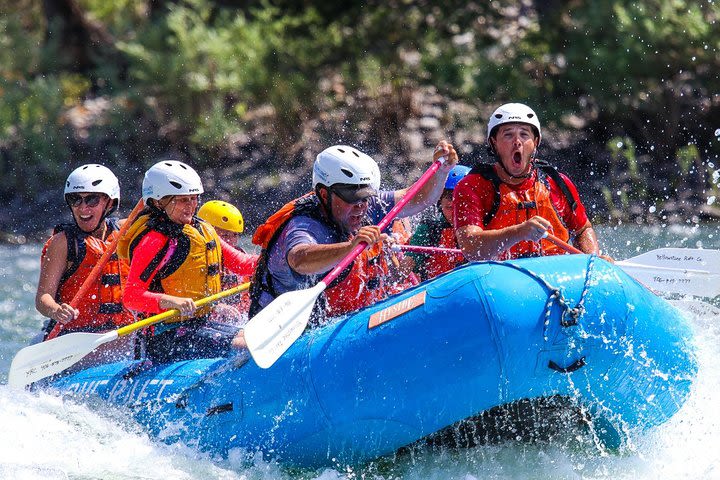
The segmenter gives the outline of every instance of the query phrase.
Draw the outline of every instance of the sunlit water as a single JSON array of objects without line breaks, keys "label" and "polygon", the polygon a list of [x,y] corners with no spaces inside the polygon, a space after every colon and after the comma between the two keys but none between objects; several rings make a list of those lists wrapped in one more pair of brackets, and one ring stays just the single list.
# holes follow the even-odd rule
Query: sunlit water
[{"label": "sunlit water", "polygon": [[[620,454],[609,454],[591,447],[566,447],[573,442],[491,445],[468,449],[416,451],[412,454],[386,459],[352,470],[288,470],[277,464],[236,451],[229,459],[211,458],[181,445],[167,446],[150,439],[124,410],[93,407],[45,394],[10,390],[6,385],[7,373],[12,357],[40,328],[42,321],[33,306],[39,263],[39,246],[0,246],[0,479],[315,479],[489,479],[643,479],[672,478],[697,479],[720,478],[720,409],[718,405],[720,384],[720,317],[709,312],[699,315],[688,313],[695,328],[700,368],[690,399],[672,420],[636,441],[631,451]],[[601,242],[612,257],[624,259],[659,246],[720,248],[720,226],[699,227],[637,228],[626,227],[597,229]]]}]

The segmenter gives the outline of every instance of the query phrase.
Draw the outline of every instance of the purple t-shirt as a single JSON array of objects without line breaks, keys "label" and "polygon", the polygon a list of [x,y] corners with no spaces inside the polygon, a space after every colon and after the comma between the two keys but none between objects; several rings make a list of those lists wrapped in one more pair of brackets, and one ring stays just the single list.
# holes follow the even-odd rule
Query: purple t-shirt
[{"label": "purple t-shirt", "polygon": [[[344,238],[338,238],[335,232],[329,229],[322,223],[308,216],[296,216],[286,224],[268,255],[268,268],[272,278],[272,285],[278,295],[287,292],[311,287],[321,280],[327,273],[315,275],[302,275],[294,271],[288,264],[287,257],[291,249],[301,244],[331,244],[348,240]],[[395,205],[394,196],[394,191],[381,191],[378,197],[371,197],[368,206],[368,215],[372,224],[377,224],[389,211]],[[267,292],[263,292],[259,300],[260,305],[264,307],[274,299]]]}]

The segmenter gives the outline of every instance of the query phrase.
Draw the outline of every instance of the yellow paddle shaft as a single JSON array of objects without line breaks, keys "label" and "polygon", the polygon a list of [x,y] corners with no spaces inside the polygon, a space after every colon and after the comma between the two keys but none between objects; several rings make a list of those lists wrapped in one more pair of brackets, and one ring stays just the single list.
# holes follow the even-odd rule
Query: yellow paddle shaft
[{"label": "yellow paddle shaft", "polygon": [[[123,327],[117,330],[118,337],[122,337],[140,329],[147,327],[179,315],[181,312],[176,309],[172,309]],[[248,289],[250,286],[250,282],[248,282],[220,292],[197,301],[195,303],[197,307],[201,307],[207,304],[215,302],[221,299],[238,293]]]}]

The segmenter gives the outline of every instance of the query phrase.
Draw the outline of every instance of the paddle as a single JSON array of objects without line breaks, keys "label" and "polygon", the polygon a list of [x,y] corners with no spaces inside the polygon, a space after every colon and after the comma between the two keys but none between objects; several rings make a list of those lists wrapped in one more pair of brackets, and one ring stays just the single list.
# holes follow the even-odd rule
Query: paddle
[{"label": "paddle", "polygon": [[[77,308],[79,302],[84,298],[91,286],[95,283],[101,272],[111,257],[115,252],[120,239],[128,230],[144,207],[143,199],[140,199],[132,210],[123,224],[114,240],[107,246],[107,248],[91,271],[85,279],[78,290],[69,303],[73,308]],[[55,338],[62,329],[63,325],[59,321],[48,335],[49,338]]]},{"label": "paddle", "polygon": [[391,248],[396,251],[406,251],[418,253],[429,254],[451,255],[462,254],[462,250],[455,248],[438,247],[424,246],[414,245],[395,244]]},{"label": "paddle", "polygon": [[[350,251],[316,286],[306,289],[287,292],[277,297],[249,321],[244,328],[244,337],[252,357],[260,368],[269,368],[294,342],[301,334],[307,325],[316,300],[333,280],[343,272],[367,246],[363,241]],[[384,230],[410,200],[440,167],[445,159],[441,157],[425,172],[378,224],[379,230]]]},{"label": "paddle", "polygon": [[[150,326],[179,315],[180,311],[176,309],[172,309],[118,329],[104,333],[71,333],[57,337],[51,340],[26,347],[20,350],[13,359],[8,376],[8,384],[12,387],[23,387],[41,379],[61,372],[78,362],[101,345],[115,340],[143,328]],[[248,289],[250,285],[249,282],[199,300],[195,302],[198,308],[208,304]]]},{"label": "paddle", "polygon": [[[623,261],[618,261],[614,264],[619,266],[631,276],[653,290],[664,293],[682,294],[706,297],[714,297],[720,294],[720,251],[707,249],[673,248],[660,248],[639,255]],[[549,233],[546,238],[559,247],[570,253],[584,253]]]}]

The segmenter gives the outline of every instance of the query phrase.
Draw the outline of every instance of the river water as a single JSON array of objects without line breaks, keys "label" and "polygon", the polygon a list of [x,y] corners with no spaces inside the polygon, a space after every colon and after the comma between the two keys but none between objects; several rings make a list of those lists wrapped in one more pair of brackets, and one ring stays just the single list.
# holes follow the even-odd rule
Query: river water
[{"label": "river water", "polygon": [[[609,454],[591,447],[567,448],[570,442],[525,444],[514,443],[484,446],[461,450],[419,451],[348,470],[323,469],[310,471],[288,470],[277,464],[237,452],[228,459],[214,459],[182,445],[167,446],[153,441],[130,419],[125,411],[94,408],[47,394],[11,390],[6,386],[8,369],[13,356],[40,328],[43,320],[34,309],[34,296],[39,268],[39,246],[6,246],[0,247],[0,479],[297,479],[463,479],[645,479],[668,478],[699,479],[720,478],[720,361],[720,316],[709,312],[695,315],[685,308],[695,329],[700,369],[689,400],[672,420],[637,440],[632,449],[621,454]],[[598,236],[609,254],[618,259],[624,259],[660,246],[720,249],[720,225],[686,227],[632,227],[598,228]]]}]

